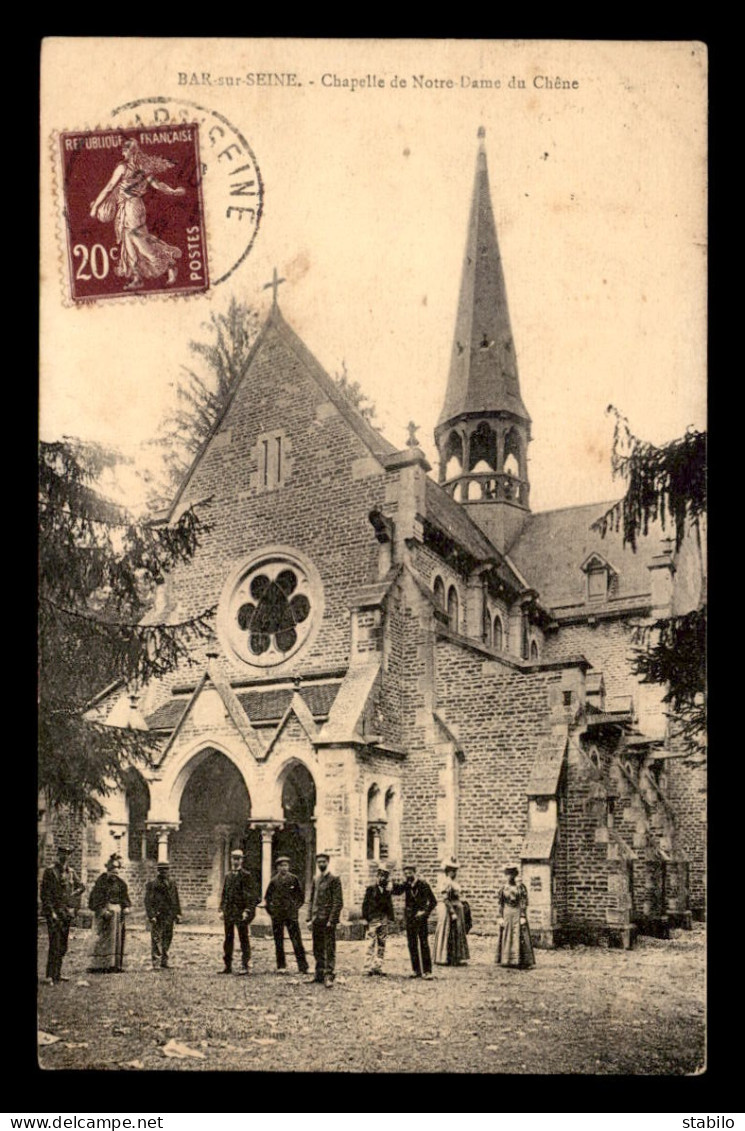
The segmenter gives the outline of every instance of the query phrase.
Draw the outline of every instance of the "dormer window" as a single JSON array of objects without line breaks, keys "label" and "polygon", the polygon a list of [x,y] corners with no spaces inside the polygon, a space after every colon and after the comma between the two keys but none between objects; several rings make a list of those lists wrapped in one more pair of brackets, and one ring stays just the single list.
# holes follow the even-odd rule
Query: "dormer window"
[{"label": "dormer window", "polygon": [[587,595],[590,600],[602,600],[607,596],[608,584],[608,572],[604,569],[594,569],[587,572]]},{"label": "dormer window", "polygon": [[616,571],[610,563],[598,553],[592,553],[583,563],[580,567],[586,576],[586,598],[589,602],[600,603],[608,599],[616,576]]}]

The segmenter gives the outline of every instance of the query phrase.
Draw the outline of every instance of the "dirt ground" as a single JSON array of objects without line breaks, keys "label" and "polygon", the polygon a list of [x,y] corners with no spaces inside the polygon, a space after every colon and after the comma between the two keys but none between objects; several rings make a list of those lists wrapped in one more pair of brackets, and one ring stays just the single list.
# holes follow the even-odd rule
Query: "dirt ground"
[{"label": "dirt ground", "polygon": [[[494,939],[470,936],[471,963],[462,969],[435,967],[435,981],[410,980],[405,937],[389,938],[385,979],[363,976],[364,942],[340,942],[337,947],[337,983],[329,990],[298,977],[288,945],[291,975],[275,975],[272,939],[253,939],[254,973],[248,977],[221,976],[221,937],[206,928],[177,927],[171,953],[172,969],[152,971],[149,956],[149,936],[143,928],[130,927],[122,975],[86,974],[91,931],[73,930],[64,969],[68,983],[38,986],[40,1032],[39,1062],[43,1068],[95,1069],[401,1072],[472,1072],[673,1075],[694,1074],[704,1069],[704,927],[696,923],[692,932],[676,931],[669,942],[642,937],[633,951],[583,947],[536,952],[538,966],[530,971],[507,970],[493,966]],[[43,926],[39,933],[39,973],[43,976],[47,942]]]}]

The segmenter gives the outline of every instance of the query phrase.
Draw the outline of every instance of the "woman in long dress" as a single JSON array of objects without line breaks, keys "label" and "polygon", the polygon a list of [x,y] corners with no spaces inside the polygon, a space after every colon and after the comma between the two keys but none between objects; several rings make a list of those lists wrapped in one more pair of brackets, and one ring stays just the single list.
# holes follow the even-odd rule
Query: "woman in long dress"
[{"label": "woman in long dress", "polygon": [[461,896],[461,888],[457,880],[458,862],[452,858],[443,862],[441,876],[437,886],[437,921],[434,944],[434,961],[439,965],[459,966],[466,964],[470,957],[467,939],[464,908]]},{"label": "woman in long dress", "polygon": [[90,972],[122,972],[125,937],[125,916],[131,904],[126,883],[119,874],[122,868],[122,858],[114,852],[106,864],[106,871],[96,880],[89,897],[89,907],[95,914],[93,949],[89,968]]},{"label": "woman in long dress", "polygon": [[143,198],[149,188],[171,196],[183,196],[186,190],[182,187],[173,188],[160,180],[155,175],[173,167],[173,162],[159,156],[143,153],[135,139],[130,138],[123,144],[122,151],[123,161],[117,166],[109,181],[90,206],[90,215],[102,222],[114,221],[116,238],[119,243],[119,254],[115,269],[117,275],[130,278],[124,289],[142,288],[144,279],[155,278],[167,273],[167,285],[173,285],[177,275],[177,262],[182,254],[180,249],[169,244],[148,232],[146,224],[146,211]]},{"label": "woman in long dress", "polygon": [[506,880],[499,893],[500,924],[497,945],[496,964],[508,967],[528,969],[536,964],[527,919],[528,894],[525,885],[516,879],[520,868],[513,866],[505,869]]}]

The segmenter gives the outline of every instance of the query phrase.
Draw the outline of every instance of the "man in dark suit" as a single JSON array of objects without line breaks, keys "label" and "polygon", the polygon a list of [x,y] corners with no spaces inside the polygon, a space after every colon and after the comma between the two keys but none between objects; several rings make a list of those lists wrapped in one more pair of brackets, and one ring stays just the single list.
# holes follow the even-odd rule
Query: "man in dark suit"
[{"label": "man in dark suit", "polygon": [[53,984],[69,980],[61,974],[63,959],[67,951],[70,925],[75,916],[77,898],[84,890],[84,886],[69,865],[70,846],[62,843],[57,846],[57,860],[54,865],[44,870],[41,887],[41,909],[47,923],[49,942],[49,948],[46,969],[46,984]]},{"label": "man in dark suit", "polygon": [[300,974],[308,974],[308,964],[298,924],[298,911],[304,900],[304,891],[299,879],[290,870],[290,857],[281,856],[276,859],[276,872],[268,886],[265,895],[265,907],[272,921],[276,957],[277,973],[284,975],[287,971],[284,944],[284,928],[286,927],[293,949]]},{"label": "man in dark suit", "polygon": [[151,956],[154,969],[168,967],[168,953],[173,937],[174,924],[180,921],[181,911],[178,889],[171,877],[168,863],[160,862],[157,866],[157,878],[147,882],[144,896],[145,908],[151,927]]},{"label": "man in dark suit", "polygon": [[377,871],[376,883],[367,887],[362,906],[362,918],[368,922],[367,936],[368,952],[366,958],[366,971],[369,976],[385,976],[382,968],[388,931],[388,923],[394,919],[392,897],[388,882],[390,872],[387,866],[380,864]]},{"label": "man in dark suit", "polygon": [[252,877],[243,867],[244,853],[237,848],[231,854],[231,871],[225,877],[220,905],[220,912],[224,919],[224,974],[231,974],[235,930],[237,929],[242,954],[242,968],[237,973],[245,975],[252,969],[250,943],[249,924],[254,918],[260,898],[260,892]]},{"label": "man in dark suit", "polygon": [[341,879],[328,870],[330,856],[327,852],[317,853],[318,874],[313,882],[309,906],[308,923],[312,929],[315,975],[311,981],[324,984],[328,989],[333,986],[335,971],[336,937],[335,933],[343,903]]},{"label": "man in dark suit", "polygon": [[404,883],[393,883],[392,890],[394,895],[405,894],[405,920],[407,939],[413,971],[411,977],[418,978],[432,979],[432,962],[428,939],[428,918],[436,904],[436,899],[429,885],[423,880],[416,878],[416,869],[410,865],[404,867]]}]

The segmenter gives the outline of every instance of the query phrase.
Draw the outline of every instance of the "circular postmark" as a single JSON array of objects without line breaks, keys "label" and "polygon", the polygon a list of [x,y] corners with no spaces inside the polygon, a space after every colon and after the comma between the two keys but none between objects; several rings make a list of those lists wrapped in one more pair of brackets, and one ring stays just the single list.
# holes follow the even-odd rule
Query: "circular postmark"
[{"label": "circular postmark", "polygon": [[154,129],[194,122],[200,126],[200,147],[201,175],[210,264],[210,285],[215,286],[227,280],[248,256],[256,238],[263,210],[263,185],[258,164],[252,149],[241,132],[220,113],[189,100],[163,97],[148,97],[122,104],[111,112],[113,122],[128,126]]}]

